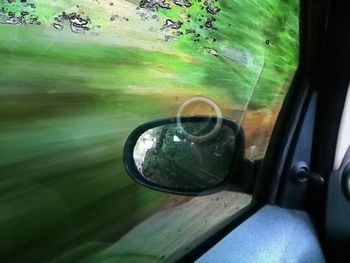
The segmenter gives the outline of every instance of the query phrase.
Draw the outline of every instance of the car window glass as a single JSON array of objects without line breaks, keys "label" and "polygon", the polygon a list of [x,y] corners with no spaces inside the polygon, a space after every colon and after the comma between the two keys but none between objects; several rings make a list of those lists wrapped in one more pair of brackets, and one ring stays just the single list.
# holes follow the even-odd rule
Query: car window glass
[{"label": "car window glass", "polygon": [[122,149],[128,134],[140,124],[159,118],[181,115],[219,115],[239,122],[244,129],[246,140],[246,156],[251,159],[263,158],[279,111],[298,64],[299,28],[299,2],[295,0],[282,1],[272,0],[62,0],[51,1],[37,0],[1,0],[0,5],[0,189],[0,255],[5,261],[22,262],[43,262],[55,260],[67,262],[89,261],[93,262],[138,261],[148,262],[176,260],[227,223],[239,211],[250,203],[251,196],[233,192],[228,189],[213,195],[192,198],[165,194],[138,186],[125,172],[122,160]]}]

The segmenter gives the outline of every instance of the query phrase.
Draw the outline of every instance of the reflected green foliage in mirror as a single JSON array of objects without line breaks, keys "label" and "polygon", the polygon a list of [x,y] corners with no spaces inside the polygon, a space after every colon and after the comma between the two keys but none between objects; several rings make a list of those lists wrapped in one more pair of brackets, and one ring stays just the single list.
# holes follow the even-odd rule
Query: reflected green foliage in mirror
[{"label": "reflected green foliage in mirror", "polygon": [[[220,127],[213,136],[205,136],[212,132],[216,127],[216,123],[187,122],[180,126],[177,124],[171,124],[165,125],[148,130],[142,135],[136,144],[134,150],[134,158],[139,171],[146,180],[161,186],[171,188],[203,189],[215,186],[221,183],[228,177],[234,157],[235,149],[235,133],[231,128],[224,126]],[[195,133],[196,137],[190,136]]]}]

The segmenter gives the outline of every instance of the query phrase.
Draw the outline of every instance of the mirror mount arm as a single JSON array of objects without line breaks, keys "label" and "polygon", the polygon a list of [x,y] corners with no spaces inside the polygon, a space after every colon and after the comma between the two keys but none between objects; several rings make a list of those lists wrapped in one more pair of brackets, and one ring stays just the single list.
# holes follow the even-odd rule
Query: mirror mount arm
[{"label": "mirror mount arm", "polygon": [[260,169],[261,164],[261,160],[254,160],[244,159],[243,161],[242,159],[241,169],[243,174],[240,178],[239,182],[238,182],[241,187],[241,188],[244,193],[251,194],[253,193],[256,181],[257,175]]}]

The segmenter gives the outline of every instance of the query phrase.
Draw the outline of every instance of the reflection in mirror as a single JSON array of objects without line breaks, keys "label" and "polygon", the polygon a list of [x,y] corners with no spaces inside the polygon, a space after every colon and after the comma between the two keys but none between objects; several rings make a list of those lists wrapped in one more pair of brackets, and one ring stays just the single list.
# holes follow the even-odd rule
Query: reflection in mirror
[{"label": "reflection in mirror", "polygon": [[138,170],[145,180],[153,183],[162,187],[172,188],[193,189],[202,189],[216,186],[225,180],[229,174],[234,155],[235,145],[235,132],[229,127],[211,122],[186,122],[179,125],[176,123],[167,124],[147,130],[139,138],[135,146],[133,153],[134,160]]}]

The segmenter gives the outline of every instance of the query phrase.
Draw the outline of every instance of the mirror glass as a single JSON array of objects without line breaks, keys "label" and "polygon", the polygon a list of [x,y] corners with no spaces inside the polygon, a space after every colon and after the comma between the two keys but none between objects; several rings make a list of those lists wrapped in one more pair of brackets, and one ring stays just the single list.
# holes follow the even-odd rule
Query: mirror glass
[{"label": "mirror glass", "polygon": [[165,124],[148,130],[141,135],[136,143],[133,153],[133,157],[137,168],[144,179],[160,186],[172,189],[176,188],[187,189],[203,189],[215,186],[219,184],[225,180],[229,174],[234,157],[235,149],[235,132],[232,128],[217,121],[218,122],[190,122]]}]

